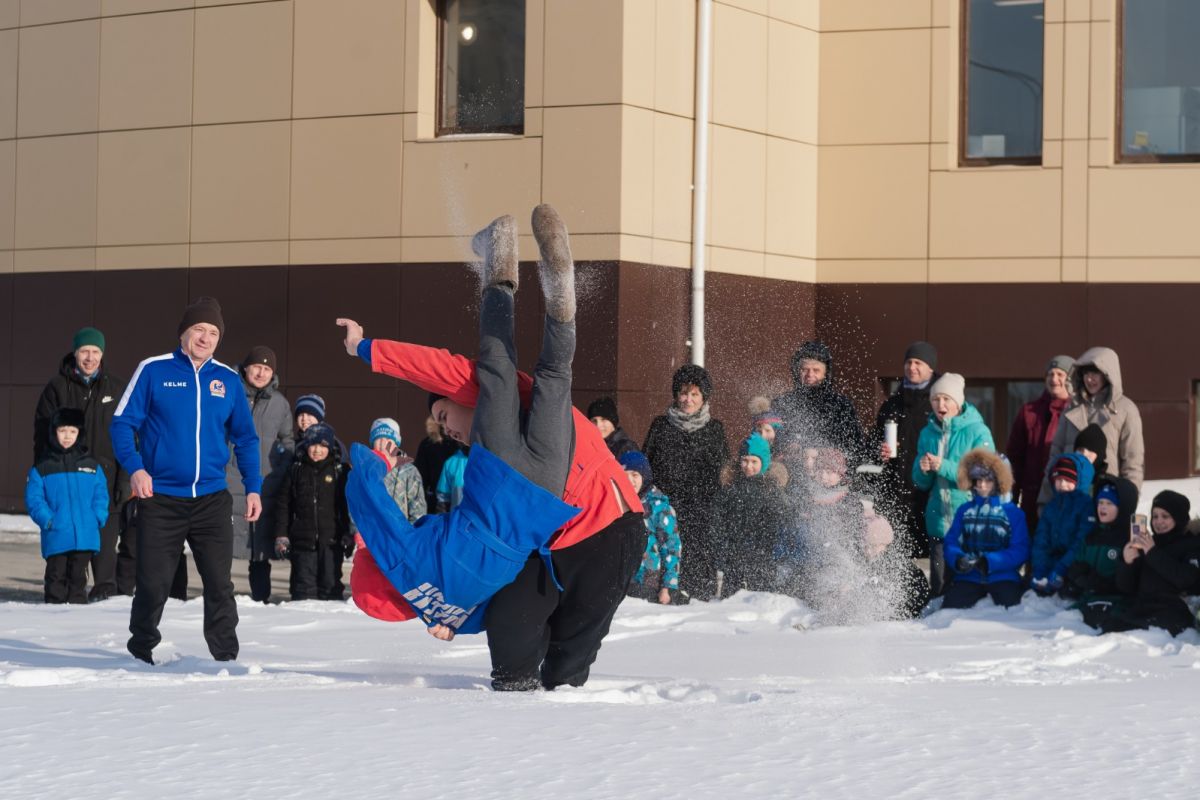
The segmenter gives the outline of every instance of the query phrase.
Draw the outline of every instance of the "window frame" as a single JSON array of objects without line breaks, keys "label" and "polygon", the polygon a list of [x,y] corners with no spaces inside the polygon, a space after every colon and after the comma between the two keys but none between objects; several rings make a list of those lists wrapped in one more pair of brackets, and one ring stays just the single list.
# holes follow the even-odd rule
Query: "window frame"
[{"label": "window frame", "polygon": [[969,96],[969,52],[970,10],[971,0],[960,0],[959,53],[958,166],[962,167],[1017,166],[1042,166],[1044,162],[1045,144],[1044,122],[1045,106],[1044,80],[1045,74],[1045,22],[1043,18],[1043,92],[1040,99],[1042,103],[1040,113],[1043,120],[1041,154],[1036,156],[990,157],[971,157],[967,155]]},{"label": "window frame", "polygon": [[1118,164],[1159,164],[1200,163],[1200,152],[1188,154],[1125,154],[1123,150],[1124,117],[1125,65],[1125,24],[1127,0],[1119,0],[1116,4],[1116,53],[1115,110],[1114,161]]},{"label": "window frame", "polygon": [[[445,33],[447,4],[451,0],[436,0],[435,12],[437,19],[436,46],[436,68],[435,137],[508,135],[515,136],[523,136],[525,129],[524,120],[521,125],[501,126],[443,126],[444,117],[445,61]],[[525,103],[522,97],[522,121],[525,116]],[[524,90],[524,79],[521,86]]]}]

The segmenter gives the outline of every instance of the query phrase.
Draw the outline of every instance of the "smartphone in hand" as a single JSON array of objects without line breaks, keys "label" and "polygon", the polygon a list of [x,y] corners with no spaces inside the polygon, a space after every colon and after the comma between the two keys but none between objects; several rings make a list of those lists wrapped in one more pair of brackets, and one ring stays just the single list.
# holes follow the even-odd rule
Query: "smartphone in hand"
[{"label": "smartphone in hand", "polygon": [[1140,535],[1145,535],[1148,529],[1148,517],[1144,514],[1135,514],[1131,517],[1130,530],[1130,538],[1132,542]]}]

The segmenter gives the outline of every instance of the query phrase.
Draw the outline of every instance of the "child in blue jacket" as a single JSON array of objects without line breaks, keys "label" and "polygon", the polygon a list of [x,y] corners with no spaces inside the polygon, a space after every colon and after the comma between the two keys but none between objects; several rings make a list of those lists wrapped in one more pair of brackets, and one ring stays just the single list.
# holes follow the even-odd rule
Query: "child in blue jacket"
[{"label": "child in blue jacket", "polygon": [[1050,478],[1055,493],[1042,510],[1034,537],[1032,556],[1032,584],[1035,591],[1042,596],[1054,594],[1061,590],[1077,546],[1096,525],[1094,501],[1086,489],[1092,485],[1094,474],[1091,462],[1081,454],[1072,453],[1061,456],[1051,469]]},{"label": "child in blue jacket", "polygon": [[959,462],[958,487],[972,492],[969,500],[959,507],[945,538],[945,560],[953,575],[944,597],[943,609],[970,608],[985,596],[990,596],[996,604],[1009,607],[1020,603],[1022,591],[1019,569],[1030,557],[1030,547],[1026,519],[1018,506],[1001,498],[1010,494],[1013,484],[1012,472],[1006,460],[988,448],[976,448],[966,453]]},{"label": "child in blue jacket", "polygon": [[666,495],[653,485],[653,474],[648,460],[642,452],[634,450],[623,453],[618,459],[642,501],[647,537],[641,563],[628,588],[627,595],[663,604],[669,604],[680,599],[679,588],[681,541],[677,531],[676,515]]},{"label": "child in blue jacket", "polygon": [[83,437],[84,413],[76,409],[62,408],[53,415],[49,429],[49,449],[31,470],[27,480],[25,500],[29,515],[40,527],[42,554],[46,561],[44,584],[45,603],[87,603],[86,569],[92,555],[100,550],[100,530],[108,518],[109,496],[104,473],[98,462],[88,454]]}]

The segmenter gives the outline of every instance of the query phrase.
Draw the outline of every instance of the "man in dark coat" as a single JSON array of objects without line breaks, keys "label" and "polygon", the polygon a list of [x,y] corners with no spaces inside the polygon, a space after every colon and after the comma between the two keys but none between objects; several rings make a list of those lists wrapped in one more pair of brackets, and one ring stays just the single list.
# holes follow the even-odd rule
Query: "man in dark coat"
[{"label": "man in dark coat", "polygon": [[820,341],[810,341],[803,344],[792,356],[791,369],[795,389],[774,399],[771,406],[783,418],[785,432],[790,439],[807,448],[834,447],[846,454],[852,469],[862,457],[863,437],[860,422],[851,399],[836,390],[836,381],[832,355],[827,345]]},{"label": "man in dark coat", "polygon": [[[937,349],[928,342],[918,341],[910,344],[905,353],[901,385],[881,405],[871,439],[871,447],[876,447],[883,466],[875,508],[890,521],[899,541],[895,547],[915,558],[928,557],[928,541],[923,522],[929,492],[916,488],[912,480],[912,466],[918,455],[917,446],[920,434],[931,415],[930,386],[936,378]],[[885,445],[885,426],[889,421],[897,423],[897,450],[893,455]]]},{"label": "man in dark coat", "polygon": [[124,548],[119,560],[117,549],[121,505],[129,498],[129,476],[117,465],[109,433],[109,423],[125,389],[125,381],[109,372],[102,364],[106,344],[103,332],[87,326],[78,331],[73,338],[72,351],[63,357],[58,374],[47,383],[37,404],[34,423],[34,464],[46,455],[51,438],[50,421],[60,408],[80,409],[85,419],[83,434],[87,452],[101,465],[107,480],[110,506],[107,522],[102,528],[100,550],[92,558],[93,587],[89,596],[90,601],[101,600],[118,593],[132,594],[134,582],[134,556],[131,549]]}]

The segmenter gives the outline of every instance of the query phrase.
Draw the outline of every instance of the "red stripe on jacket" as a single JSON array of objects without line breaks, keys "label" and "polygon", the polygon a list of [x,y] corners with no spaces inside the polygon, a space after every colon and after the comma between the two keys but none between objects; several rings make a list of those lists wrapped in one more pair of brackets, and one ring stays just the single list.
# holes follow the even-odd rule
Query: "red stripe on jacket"
[{"label": "red stripe on jacket", "polygon": [[[557,533],[551,543],[551,550],[567,548],[599,532],[623,514],[616,493],[620,495],[628,509],[641,513],[642,505],[628,478],[609,450],[598,430],[579,410],[572,407],[575,430],[575,449],[562,500],[583,510]],[[474,361],[442,349],[374,338],[371,347],[371,363],[373,371],[404,380],[426,391],[442,395],[462,405],[474,408],[477,402],[479,388]],[[523,407],[528,407],[533,385],[533,377],[518,371],[518,387]]]}]

